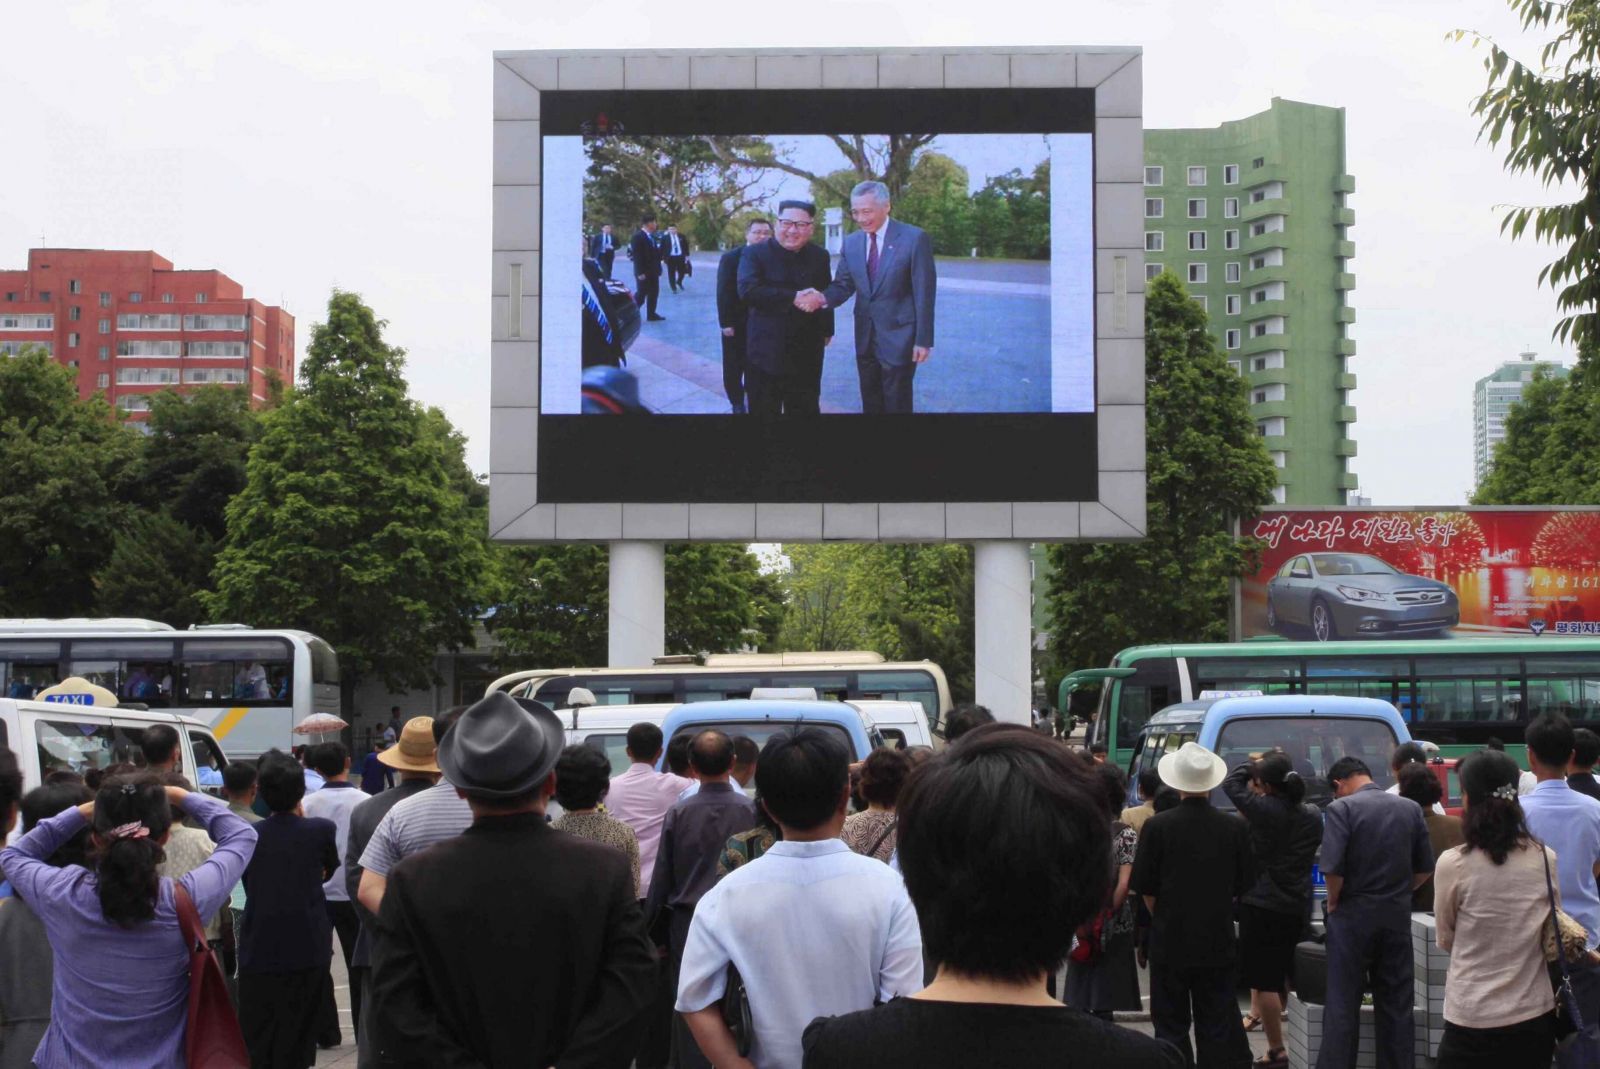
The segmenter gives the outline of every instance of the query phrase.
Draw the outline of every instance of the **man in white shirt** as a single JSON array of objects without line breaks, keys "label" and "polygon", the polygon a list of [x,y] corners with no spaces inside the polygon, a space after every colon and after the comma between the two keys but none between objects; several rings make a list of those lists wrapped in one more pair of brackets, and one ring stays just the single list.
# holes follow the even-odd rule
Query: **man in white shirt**
[{"label": "man in white shirt", "polygon": [[[302,804],[305,816],[328,819],[334,823],[340,865],[323,886],[326,907],[348,970],[360,928],[360,921],[350,901],[344,871],[344,860],[348,841],[351,812],[369,797],[349,781],[350,756],[342,742],[328,742],[312,746],[307,756],[308,768],[316,771],[323,781],[322,789],[306,795]],[[341,1040],[337,1010],[333,1000],[332,973],[324,992],[319,1029],[319,1040],[324,1046],[337,1045]],[[352,1032],[360,1028],[360,990],[351,984]]]},{"label": "man in white shirt", "polygon": [[[762,856],[727,875],[699,900],[683,954],[677,1004],[703,1053],[720,1069],[800,1069],[802,1032],[814,1018],[849,1013],[922,989],[922,946],[916,915],[900,877],[879,861],[853,853],[839,838],[848,805],[848,754],[842,742],[820,729],[804,729],[775,736],[761,753],[755,779],[763,804],[782,829],[783,837]],[[720,1010],[729,964],[735,965],[748,993],[754,1038],[748,1059],[741,1058]]]}]

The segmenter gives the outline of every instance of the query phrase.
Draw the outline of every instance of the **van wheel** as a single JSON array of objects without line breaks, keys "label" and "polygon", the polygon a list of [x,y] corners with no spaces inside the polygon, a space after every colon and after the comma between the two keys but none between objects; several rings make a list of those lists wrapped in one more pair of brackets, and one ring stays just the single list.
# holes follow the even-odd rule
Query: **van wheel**
[{"label": "van wheel", "polygon": [[1313,603],[1311,613],[1311,627],[1314,637],[1319,641],[1329,641],[1338,638],[1335,622],[1331,611],[1323,600],[1319,599]]}]

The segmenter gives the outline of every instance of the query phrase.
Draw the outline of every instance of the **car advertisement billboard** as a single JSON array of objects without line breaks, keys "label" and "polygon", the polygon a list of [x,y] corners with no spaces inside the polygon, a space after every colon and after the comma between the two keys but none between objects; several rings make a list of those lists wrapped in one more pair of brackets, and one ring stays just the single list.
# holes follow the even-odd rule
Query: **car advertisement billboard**
[{"label": "car advertisement billboard", "polygon": [[1242,638],[1273,636],[1327,641],[1392,637],[1467,637],[1495,634],[1600,635],[1600,509],[1457,508],[1396,510],[1346,508],[1314,510],[1273,510],[1244,525],[1242,534],[1262,542],[1260,571],[1241,582],[1236,623]]}]

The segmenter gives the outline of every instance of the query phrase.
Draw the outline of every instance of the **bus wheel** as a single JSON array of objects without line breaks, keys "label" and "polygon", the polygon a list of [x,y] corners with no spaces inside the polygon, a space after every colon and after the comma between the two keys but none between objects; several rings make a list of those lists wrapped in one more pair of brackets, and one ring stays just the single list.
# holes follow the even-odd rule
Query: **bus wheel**
[{"label": "bus wheel", "polygon": [[1313,603],[1311,613],[1311,621],[1313,636],[1319,641],[1329,641],[1337,638],[1336,626],[1331,611],[1323,600],[1319,599]]}]

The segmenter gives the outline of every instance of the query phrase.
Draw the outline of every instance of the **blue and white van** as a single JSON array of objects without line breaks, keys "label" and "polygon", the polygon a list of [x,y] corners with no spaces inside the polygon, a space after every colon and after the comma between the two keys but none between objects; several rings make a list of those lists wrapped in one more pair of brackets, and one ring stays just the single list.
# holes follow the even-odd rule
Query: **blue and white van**
[{"label": "blue and white van", "polygon": [[678,706],[662,723],[664,741],[668,744],[678,735],[695,734],[702,730],[715,729],[730,735],[746,735],[762,746],[777,733],[801,727],[813,727],[835,733],[851,753],[852,762],[862,760],[875,749],[885,744],[881,733],[868,717],[850,703],[785,699],[740,699],[736,700],[689,703]]}]

